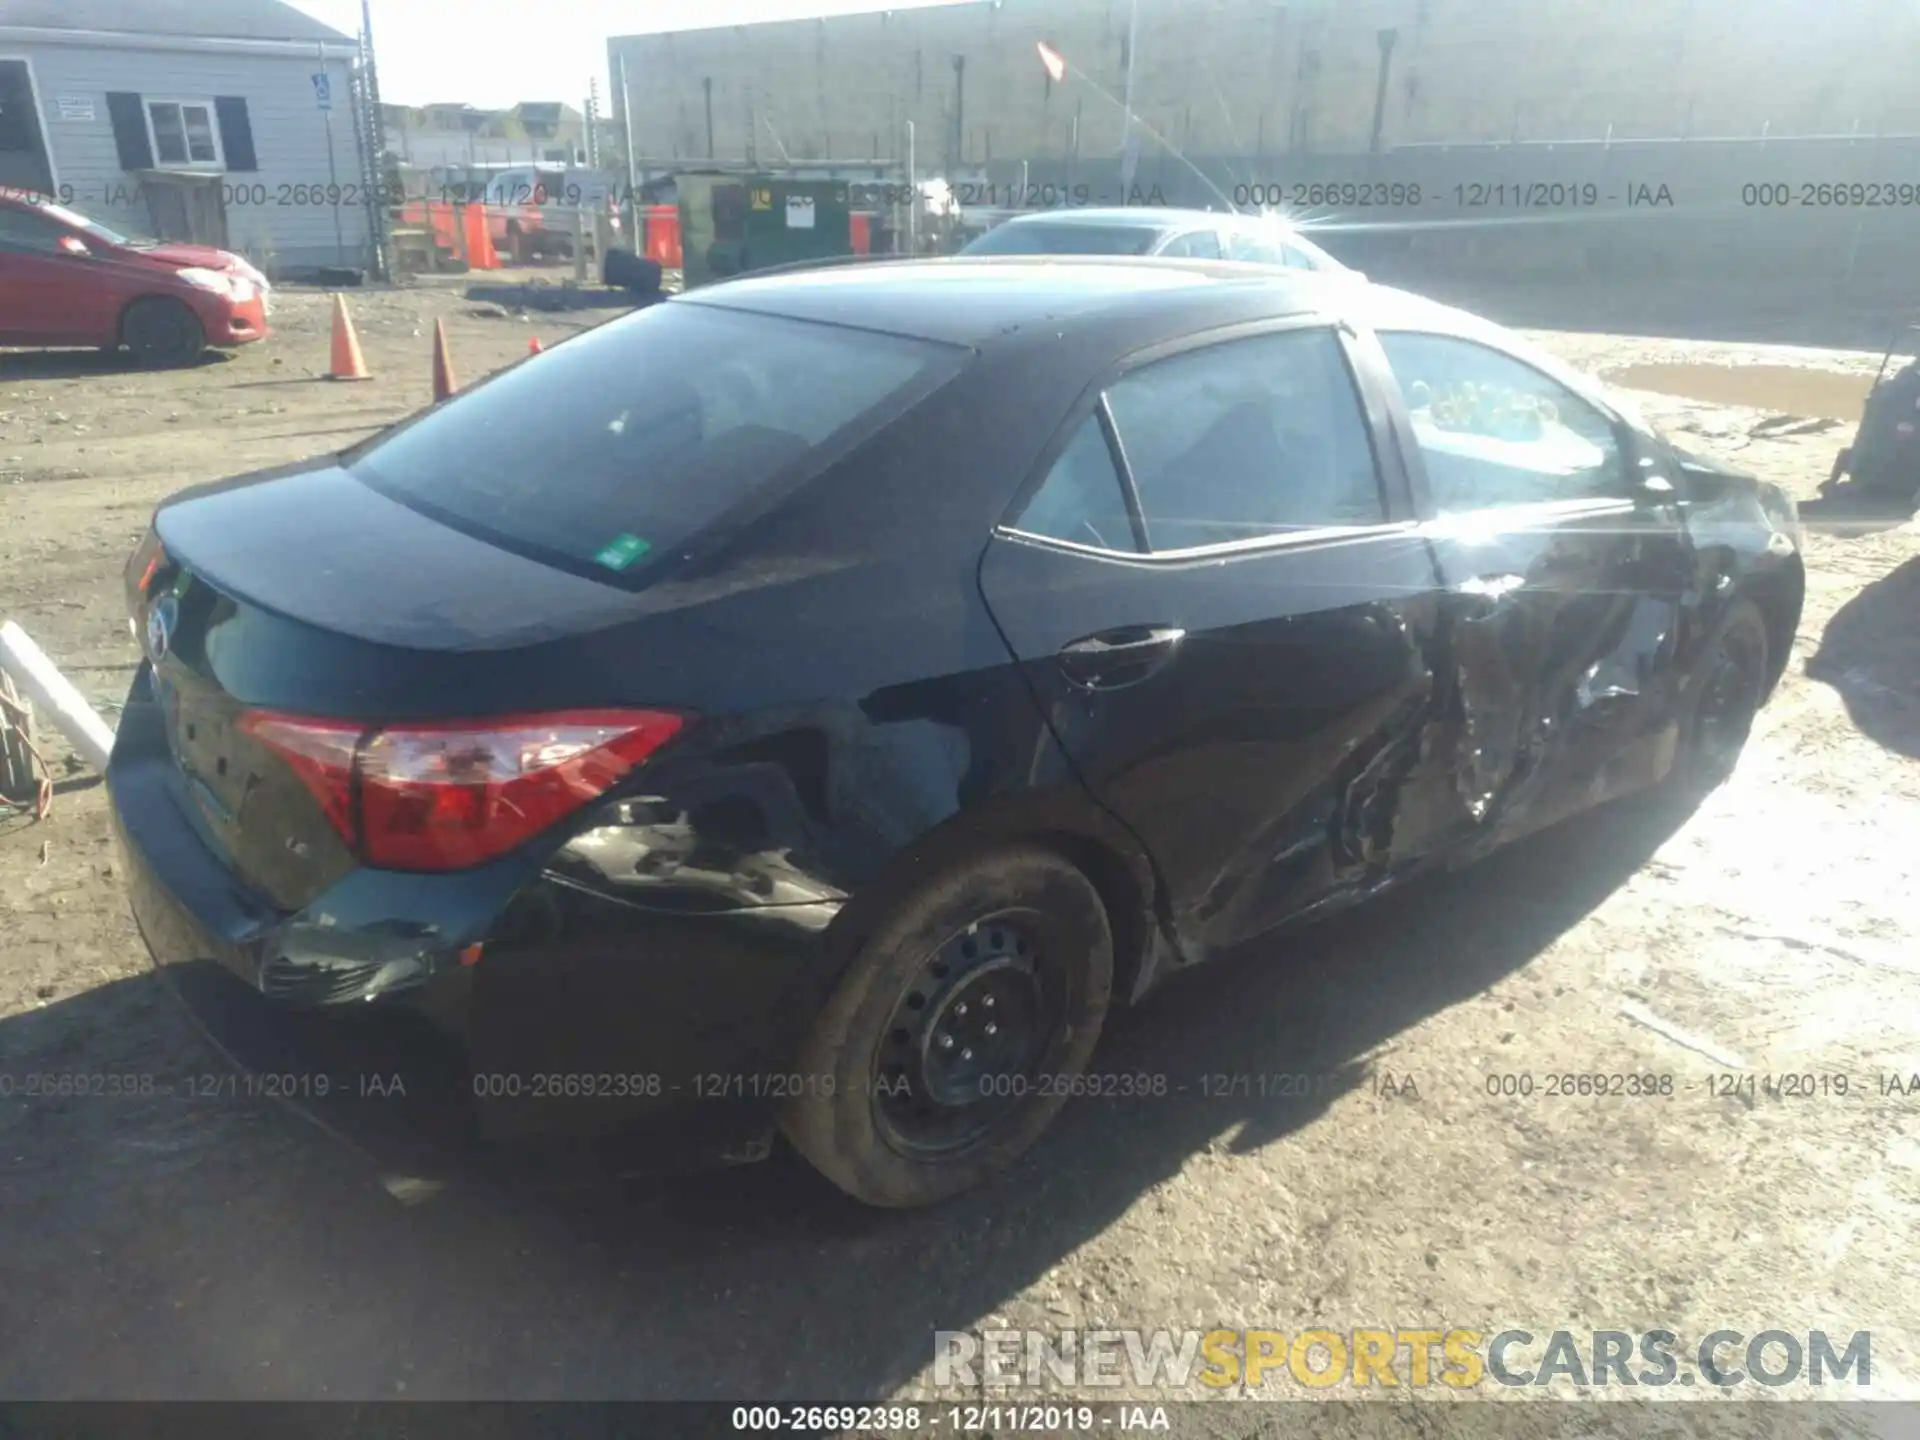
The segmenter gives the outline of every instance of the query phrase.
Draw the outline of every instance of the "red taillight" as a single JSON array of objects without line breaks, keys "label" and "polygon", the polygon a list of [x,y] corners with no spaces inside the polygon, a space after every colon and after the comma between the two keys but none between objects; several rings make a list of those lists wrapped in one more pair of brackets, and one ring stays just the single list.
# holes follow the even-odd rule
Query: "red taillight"
[{"label": "red taillight", "polygon": [[330,823],[349,844],[354,844],[352,790],[354,759],[359,740],[370,728],[360,723],[310,719],[252,710],[243,714],[238,724],[242,731],[279,753],[315,797]]},{"label": "red taillight", "polygon": [[334,827],[366,863],[384,869],[443,872],[478,865],[511,851],[612,787],[681,729],[683,716],[655,711],[586,711],[380,727],[252,710],[241,719],[242,728],[281,755],[313,794]]},{"label": "red taillight", "polygon": [[137,569],[138,573],[134,585],[135,592],[142,597],[146,596],[155,577],[168,562],[168,557],[155,532],[150,528],[129,561],[129,574]]}]

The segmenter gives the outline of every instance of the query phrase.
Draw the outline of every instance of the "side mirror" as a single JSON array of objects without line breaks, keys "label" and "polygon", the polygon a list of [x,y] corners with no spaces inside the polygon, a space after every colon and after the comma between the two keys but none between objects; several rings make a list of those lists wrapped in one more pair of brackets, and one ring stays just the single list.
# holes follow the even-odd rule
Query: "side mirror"
[{"label": "side mirror", "polygon": [[58,248],[65,254],[82,258],[89,257],[92,253],[89,247],[76,236],[61,236],[58,242]]},{"label": "side mirror", "polygon": [[1677,496],[1676,488],[1671,478],[1663,472],[1664,468],[1653,455],[1643,455],[1639,458],[1634,479],[1637,495],[1641,503],[1659,506],[1673,503]]}]

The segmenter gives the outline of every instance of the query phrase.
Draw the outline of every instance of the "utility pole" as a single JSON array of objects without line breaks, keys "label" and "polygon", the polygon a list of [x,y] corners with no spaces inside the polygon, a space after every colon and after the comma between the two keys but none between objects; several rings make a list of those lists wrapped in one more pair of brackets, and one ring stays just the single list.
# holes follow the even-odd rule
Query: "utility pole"
[{"label": "utility pole", "polygon": [[1379,59],[1376,94],[1371,127],[1369,153],[1378,155],[1381,146],[1391,67],[1391,59],[1397,37],[1397,28],[1383,28],[1377,32]]},{"label": "utility pole", "polygon": [[1134,114],[1134,83],[1137,55],[1138,10],[1139,0],[1131,0],[1125,59],[1123,111],[1123,126],[1121,144],[1121,184],[1124,191],[1130,191],[1136,174],[1138,158],[1138,146],[1133,134]]},{"label": "utility pole", "polygon": [[951,58],[955,75],[954,90],[954,117],[952,137],[952,158],[949,171],[956,175],[961,167],[964,157],[964,81],[965,55],[956,54]]},{"label": "utility pole", "polygon": [[617,81],[620,93],[620,106],[624,128],[625,158],[627,181],[626,208],[627,240],[638,249],[643,243],[636,233],[640,209],[637,192],[638,184],[634,132],[625,51],[617,53]]},{"label": "utility pole", "polygon": [[372,272],[380,280],[391,279],[385,170],[384,114],[380,96],[371,19],[371,0],[362,0],[360,45],[362,74],[361,97],[366,112],[361,128],[366,136],[363,160],[363,196],[366,200],[372,250]]}]

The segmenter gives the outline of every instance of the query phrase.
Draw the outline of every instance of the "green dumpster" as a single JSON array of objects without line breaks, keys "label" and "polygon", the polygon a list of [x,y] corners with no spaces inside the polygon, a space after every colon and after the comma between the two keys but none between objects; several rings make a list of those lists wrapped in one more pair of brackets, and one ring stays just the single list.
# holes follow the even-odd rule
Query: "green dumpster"
[{"label": "green dumpster", "polygon": [[746,175],[690,171],[676,176],[686,288],[758,268],[853,254],[849,185],[844,181],[787,180],[764,174]]}]

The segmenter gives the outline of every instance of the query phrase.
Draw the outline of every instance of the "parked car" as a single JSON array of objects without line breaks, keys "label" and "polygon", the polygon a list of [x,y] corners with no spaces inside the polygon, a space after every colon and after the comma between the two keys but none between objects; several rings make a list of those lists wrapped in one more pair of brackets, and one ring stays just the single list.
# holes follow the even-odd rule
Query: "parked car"
[{"label": "parked car", "polygon": [[466,180],[442,184],[447,198],[477,200],[485,205],[490,236],[498,252],[520,261],[572,255],[574,214],[582,211],[591,236],[591,216],[604,213],[619,231],[619,206],[615,185],[605,173],[590,168],[552,165],[471,168]]},{"label": "parked car", "polygon": [[1276,216],[1155,207],[1096,207],[1092,208],[1037,210],[1012,216],[970,241],[960,252],[967,255],[1093,255],[1225,259],[1331,273],[1350,273],[1349,269]]},{"label": "parked car", "polygon": [[272,289],[264,275],[241,256],[213,247],[129,238],[51,199],[17,194],[0,194],[0,346],[127,348],[142,366],[182,366],[196,362],[207,347],[234,347],[267,338]]},{"label": "parked car", "polygon": [[987,1179],[1033,1143],[1071,1094],[1122,1092],[1084,1075],[1110,1006],[1136,1002],[1168,974],[1647,785],[1695,795],[1725,779],[1783,666],[1803,600],[1798,517],[1779,488],[1678,454],[1585,379],[1492,324],[1394,290],[1213,262],[941,260],[842,266],[717,283],[584,333],[343,454],[185,492],[161,505],[128,570],[128,604],[144,649],[107,776],[139,926],[163,968],[221,966],[269,1006],[431,1015],[474,1075],[476,1127],[492,1142],[639,1127],[732,1159],[762,1154],[776,1127],[837,1186],[882,1207],[928,1204]]}]

